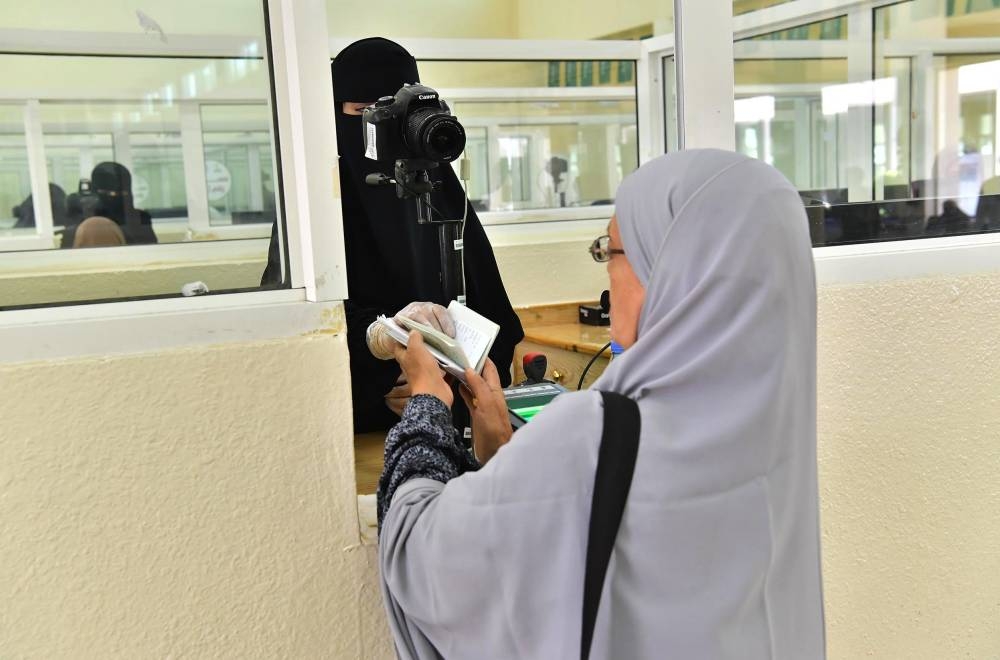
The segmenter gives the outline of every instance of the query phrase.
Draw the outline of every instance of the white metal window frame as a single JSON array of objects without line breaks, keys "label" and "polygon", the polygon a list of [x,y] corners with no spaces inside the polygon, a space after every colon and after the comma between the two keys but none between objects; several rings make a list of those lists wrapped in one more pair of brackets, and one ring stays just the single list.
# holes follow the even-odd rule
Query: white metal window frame
[{"label": "white metal window frame", "polygon": [[[337,191],[336,148],[332,100],[328,85],[315,84],[330,75],[324,0],[269,0],[267,18],[272,39],[273,91],[278,122],[282,183],[279,204],[285,206],[291,289],[186,298],[165,298],[10,310],[0,313],[0,363],[141,352],[216,342],[245,341],[297,335],[314,328],[340,327],[339,302],[347,297],[343,240]],[[209,53],[224,55],[247,41],[171,39],[170,46],[119,34],[103,44],[92,43],[93,36],[70,35],[63,45],[65,52],[106,52],[108,42],[123,51],[167,55],[192,47],[216,48]],[[231,243],[189,243],[120,250],[138,262],[171,252],[193,249],[204,252],[247,247]],[[51,44],[15,32],[13,41],[27,49],[33,43],[39,52],[53,52]],[[26,254],[20,260],[39,255]]]},{"label": "white metal window frame", "polygon": [[[177,298],[19,310],[0,313],[0,362],[140,351],[204,343],[208,332],[219,342],[298,334],[303,326],[318,327],[330,322],[326,313],[346,296],[340,210],[332,193],[337,180],[332,154],[336,153],[329,88],[314,83],[329,74],[330,41],[326,34],[324,0],[270,0],[269,19],[274,45],[274,78],[281,146],[283,193],[287,217],[292,289],[196,298]],[[994,269],[1000,261],[1000,237],[973,235],[814,249],[820,283],[873,281],[931,275],[957,275]],[[640,83],[639,114],[641,128],[644,159],[663,147],[649,141],[662,120],[662,85],[648,85],[658,79],[663,57],[673,54],[672,37],[652,39],[643,44],[611,42],[576,42],[570,49],[560,49],[560,42],[545,42],[528,47],[520,41],[484,43],[480,54],[499,60],[508,59],[513,45],[520,59],[534,55],[536,59],[635,59]],[[733,18],[733,34],[736,40],[845,14],[845,10],[870,11],[893,2],[797,1]],[[482,42],[433,40],[415,47],[416,39],[403,42],[427,58],[462,59]],[[172,39],[169,47],[143,39],[114,35],[115,44],[132,43],[133,53],[169,54],[173,48],[189,48],[199,40]],[[32,34],[0,35],[27,53],[33,43],[41,53],[54,50]],[[213,37],[195,45],[223,55],[247,43],[241,39],[226,44]],[[77,34],[61,42],[68,52],[85,52]],[[521,242],[520,231],[508,235],[507,245]],[[711,63],[701,62],[705,75],[713,74]],[[729,0],[700,0],[695,7]],[[91,43],[94,53],[104,49]],[[602,220],[589,219],[593,227]]]}]

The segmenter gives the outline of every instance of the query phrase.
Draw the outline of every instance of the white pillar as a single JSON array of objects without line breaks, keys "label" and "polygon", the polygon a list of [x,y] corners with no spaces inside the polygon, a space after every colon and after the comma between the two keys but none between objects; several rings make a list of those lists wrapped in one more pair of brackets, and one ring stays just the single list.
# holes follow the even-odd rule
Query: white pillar
[{"label": "white pillar", "polygon": [[24,106],[24,127],[36,231],[45,247],[54,247],[53,219],[48,176],[43,140],[39,100],[30,100]]},{"label": "white pillar", "polygon": [[674,0],[674,9],[678,106],[680,126],[679,145],[682,149],[710,147],[735,150],[733,21],[731,0]]},{"label": "white pillar", "polygon": [[347,296],[346,274],[333,99],[331,92],[329,38],[327,31],[326,0],[273,0],[267,4],[271,41],[268,45],[273,66],[274,92],[277,104],[284,196],[284,207],[291,264],[292,287],[304,287],[308,301],[344,300]]},{"label": "white pillar", "polygon": [[[88,145],[80,149],[79,156],[78,178],[89,178],[96,163],[94,161],[93,146]],[[65,191],[68,193],[76,192],[78,190],[74,189]]]},{"label": "white pillar", "polygon": [[261,164],[260,153],[260,145],[256,144],[251,144],[247,145],[248,153],[249,196],[249,208],[253,211],[259,211],[263,209],[263,194]]},{"label": "white pillar", "polygon": [[[847,138],[846,167],[848,198],[850,202],[872,201],[874,172],[873,166],[874,152],[873,106],[869,105],[850,106],[847,115]],[[873,30],[871,9],[863,6],[853,8],[848,15],[848,83],[867,82],[872,84],[873,72],[872,66]]]},{"label": "white pillar", "polygon": [[[114,161],[126,167],[130,173],[134,171],[132,152],[130,139],[127,126],[125,127],[116,127],[112,134]],[[90,172],[86,176],[90,177]]]},{"label": "white pillar", "polygon": [[992,157],[992,161],[984,174],[984,179],[993,176],[1000,176],[1000,81],[998,81],[998,87],[995,92],[994,101],[994,148]]},{"label": "white pillar", "polygon": [[179,105],[182,153],[187,208],[188,224],[193,231],[208,231],[211,227],[209,214],[203,138],[199,103],[192,101],[183,101]]},{"label": "white pillar", "polygon": [[962,136],[961,113],[961,98],[959,94],[958,75],[958,68],[943,68],[937,72],[937,102],[936,106],[937,132],[934,159],[932,163],[933,188],[935,196],[939,198],[936,203],[935,213],[940,213],[943,208],[943,201],[947,199],[956,200],[959,196],[959,153],[958,149]]},{"label": "white pillar", "polygon": [[485,127],[486,133],[486,141],[487,163],[489,195],[489,211],[502,211],[503,195],[503,184],[500,165],[499,130],[497,124],[490,124]]},{"label": "white pillar", "polygon": [[[673,49],[674,39],[672,34],[642,41],[641,53],[637,65],[637,117],[639,165],[667,152],[677,149],[668,147],[664,131],[665,126],[664,112],[670,112],[665,97],[668,91],[665,76],[668,72],[664,64],[666,49]],[[669,59],[669,75],[672,83],[674,61],[672,55]],[[668,132],[675,129],[667,128]]]},{"label": "white pillar", "polygon": [[793,183],[801,190],[810,190],[814,188],[811,174],[812,170],[811,164],[814,154],[811,140],[812,130],[808,100],[797,96],[793,101],[794,133],[795,165],[795,178]]}]

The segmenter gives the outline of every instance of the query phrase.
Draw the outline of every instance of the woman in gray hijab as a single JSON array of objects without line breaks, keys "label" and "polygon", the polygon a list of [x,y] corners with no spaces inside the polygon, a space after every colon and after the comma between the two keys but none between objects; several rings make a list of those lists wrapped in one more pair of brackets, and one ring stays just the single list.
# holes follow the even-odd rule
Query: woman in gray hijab
[{"label": "woman in gray hijab", "polygon": [[575,658],[580,656],[581,611],[589,516],[603,417],[601,390],[618,392],[638,401],[642,427],[635,472],[601,598],[590,658],[809,659],[825,657],[820,565],[816,460],[816,305],[814,272],[805,212],[795,190],[780,173],[764,163],[726,151],[694,150],[663,156],[637,169],[620,187],[608,236],[591,248],[596,259],[606,261],[611,282],[612,337],[626,348],[589,391],[563,394],[512,436],[494,367],[487,365],[483,378],[467,372],[476,460],[463,451],[449,420],[450,390],[416,334],[396,353],[415,395],[387,440],[385,470],[379,488],[380,537],[379,552],[383,593],[400,658]]}]

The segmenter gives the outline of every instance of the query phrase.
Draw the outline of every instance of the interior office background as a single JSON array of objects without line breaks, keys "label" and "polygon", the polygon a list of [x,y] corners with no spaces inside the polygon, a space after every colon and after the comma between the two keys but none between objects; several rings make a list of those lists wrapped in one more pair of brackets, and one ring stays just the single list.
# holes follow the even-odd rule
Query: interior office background
[{"label": "interior office background", "polygon": [[[0,655],[60,657],[172,655],[391,657],[374,567],[374,549],[358,537],[344,329],[336,281],[339,232],[330,173],[330,128],[305,134],[328,91],[328,59],[355,38],[378,34],[398,39],[418,56],[423,82],[439,89],[468,129],[469,194],[491,236],[510,296],[516,306],[595,299],[606,277],[583,250],[610,218],[615,187],[640,161],[678,146],[679,136],[673,3],[433,2],[359,7],[341,2],[100,3],[82,11],[75,3],[50,1],[0,9],[0,251],[0,316],[3,432],[0,436],[0,512],[7,538],[0,546]],[[825,590],[830,657],[996,657],[1000,652],[1000,579],[998,363],[998,254],[988,201],[1000,171],[1000,7],[992,0],[877,2],[737,2],[733,2],[731,145],[780,169],[800,190],[809,214],[820,282],[819,429]],[[110,159],[130,168],[136,205],[150,212],[159,244],[85,250],[60,249],[67,215],[49,184],[76,198],[95,165]],[[272,218],[283,218],[288,288],[257,292]],[[198,280],[232,295],[177,300],[182,284]]]}]

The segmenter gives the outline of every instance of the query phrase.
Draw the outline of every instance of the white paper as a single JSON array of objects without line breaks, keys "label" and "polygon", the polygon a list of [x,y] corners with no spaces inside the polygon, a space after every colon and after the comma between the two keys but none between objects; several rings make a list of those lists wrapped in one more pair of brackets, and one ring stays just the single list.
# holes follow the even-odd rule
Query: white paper
[{"label": "white paper", "polygon": [[378,160],[377,145],[377,135],[376,126],[371,123],[366,123],[367,139],[367,143],[365,155],[368,158],[374,160]]}]

